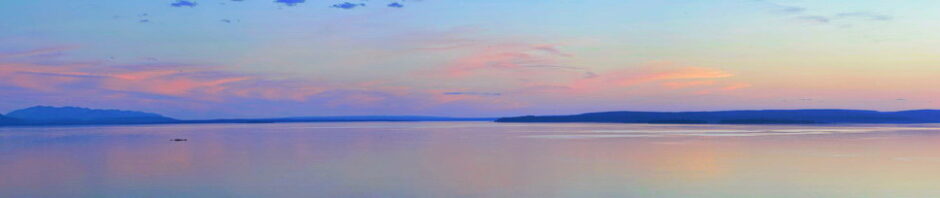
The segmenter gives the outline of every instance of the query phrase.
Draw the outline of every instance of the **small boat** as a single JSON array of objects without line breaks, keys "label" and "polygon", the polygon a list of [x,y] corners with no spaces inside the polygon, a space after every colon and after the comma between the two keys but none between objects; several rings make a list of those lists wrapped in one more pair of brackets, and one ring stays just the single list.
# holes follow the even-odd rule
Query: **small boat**
[{"label": "small boat", "polygon": [[178,141],[176,142],[183,141],[188,141],[188,139],[180,138],[173,138],[175,139],[170,139],[170,141]]}]

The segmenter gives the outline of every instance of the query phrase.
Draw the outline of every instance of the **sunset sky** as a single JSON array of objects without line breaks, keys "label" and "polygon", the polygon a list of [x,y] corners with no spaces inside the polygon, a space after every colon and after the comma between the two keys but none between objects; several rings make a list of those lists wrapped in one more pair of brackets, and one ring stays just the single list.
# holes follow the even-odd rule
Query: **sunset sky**
[{"label": "sunset sky", "polygon": [[403,0],[399,1],[245,0],[157,0],[139,1],[117,0],[78,1],[68,0],[0,1],[0,113],[35,105],[73,106],[147,111],[185,119],[229,117],[233,118],[320,115],[391,115],[508,116],[532,114],[561,114],[617,110],[668,111],[829,108],[888,110],[940,108],[940,11],[940,1],[928,0],[893,1],[855,0],[739,0],[589,1]]}]

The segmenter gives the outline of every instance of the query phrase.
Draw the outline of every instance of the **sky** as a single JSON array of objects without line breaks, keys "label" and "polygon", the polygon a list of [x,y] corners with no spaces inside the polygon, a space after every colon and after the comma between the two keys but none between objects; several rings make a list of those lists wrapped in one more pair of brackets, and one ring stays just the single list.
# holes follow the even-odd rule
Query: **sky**
[{"label": "sky", "polygon": [[494,0],[454,1],[435,0],[363,1],[294,0],[159,0],[137,1],[115,0],[77,1],[63,0],[0,1],[0,113],[36,105],[70,106],[147,111],[178,118],[241,118],[328,115],[386,115],[503,116],[576,113],[621,110],[652,111],[687,111],[749,109],[792,109],[823,108],[893,110],[940,108],[940,20],[939,1],[923,0],[898,1],[854,0],[669,0],[657,1],[611,0],[498,1]]}]

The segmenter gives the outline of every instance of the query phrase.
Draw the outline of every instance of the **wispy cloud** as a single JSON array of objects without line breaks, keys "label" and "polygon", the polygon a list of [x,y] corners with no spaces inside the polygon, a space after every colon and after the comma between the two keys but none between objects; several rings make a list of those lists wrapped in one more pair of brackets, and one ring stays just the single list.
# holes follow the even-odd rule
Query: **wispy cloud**
[{"label": "wispy cloud", "polygon": [[449,48],[440,50],[469,50],[467,54],[453,60],[449,65],[444,68],[446,75],[453,77],[464,77],[480,75],[490,75],[497,73],[517,74],[520,72],[527,72],[530,74],[552,70],[584,70],[583,68],[566,65],[562,59],[573,56],[563,52],[554,45],[542,44],[514,43],[497,43],[495,44],[465,46],[457,48]]},{"label": "wispy cloud", "polygon": [[765,0],[756,0],[754,1],[760,3],[768,7],[772,11],[777,13],[788,14],[797,14],[806,11],[806,8],[798,6],[796,6],[786,5]]},{"label": "wispy cloud", "polygon": [[807,16],[802,16],[796,17],[796,20],[807,23],[814,24],[828,24],[833,20],[829,17],[823,16],[809,15],[805,15]]},{"label": "wispy cloud", "polygon": [[852,23],[852,20],[877,21],[889,21],[893,19],[893,17],[888,15],[879,14],[871,12],[849,12],[845,13],[840,13],[833,15],[829,16],[819,15],[809,15],[797,16],[795,19],[799,21],[814,24],[833,24],[837,22],[842,22],[837,24],[847,25],[851,25],[846,23]]},{"label": "wispy cloud", "polygon": [[0,59],[7,58],[28,57],[32,56],[49,55],[58,54],[65,51],[71,50],[77,48],[77,46],[61,46],[57,47],[42,48],[23,51],[5,52],[0,52]]},{"label": "wispy cloud", "polygon": [[870,12],[849,12],[845,13],[839,13],[835,15],[836,17],[841,18],[852,18],[868,20],[877,21],[886,21],[891,20],[894,18],[891,16],[886,15]]},{"label": "wispy cloud", "polygon": [[888,21],[893,19],[893,16],[866,11],[852,12],[844,12],[832,14],[806,13],[808,9],[805,7],[788,5],[782,4],[767,0],[753,0],[768,8],[775,13],[790,14],[794,15],[793,19],[799,22],[810,24],[833,24],[848,25],[844,23],[851,23],[848,21],[841,21],[843,20],[858,19],[870,21]]},{"label": "wispy cloud", "polygon": [[503,95],[501,93],[491,92],[445,92],[444,95],[463,95],[482,96],[499,96]]}]

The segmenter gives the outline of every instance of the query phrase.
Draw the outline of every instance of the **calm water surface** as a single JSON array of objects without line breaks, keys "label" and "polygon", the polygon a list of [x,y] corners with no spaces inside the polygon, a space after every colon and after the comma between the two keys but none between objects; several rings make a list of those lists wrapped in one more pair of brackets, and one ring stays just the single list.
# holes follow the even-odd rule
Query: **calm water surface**
[{"label": "calm water surface", "polygon": [[[0,197],[723,197],[940,197],[940,125],[812,125],[790,126],[587,124],[503,124],[479,122],[368,122],[350,123],[237,124],[16,128],[0,128]],[[171,142],[171,138],[187,138],[187,142]]]}]

